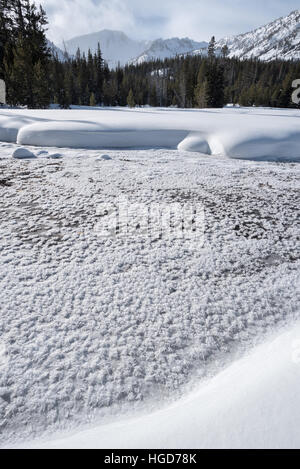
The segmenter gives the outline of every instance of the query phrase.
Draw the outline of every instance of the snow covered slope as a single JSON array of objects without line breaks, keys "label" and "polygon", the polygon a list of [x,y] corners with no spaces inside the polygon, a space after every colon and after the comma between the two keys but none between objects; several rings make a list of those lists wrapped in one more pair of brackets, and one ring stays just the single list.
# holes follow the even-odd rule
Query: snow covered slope
[{"label": "snow covered slope", "polygon": [[265,61],[276,59],[285,59],[283,60],[295,59],[300,60],[300,10],[295,10],[290,15],[278,19],[249,33],[222,39],[217,44],[218,47],[228,46],[230,51],[229,57],[238,57],[244,59],[255,57]]},{"label": "snow covered slope", "polygon": [[47,43],[48,47],[53,55],[58,57],[59,60],[63,62],[65,59],[65,55],[63,51],[63,50],[58,47],[52,42],[49,40],[47,40]]},{"label": "snow covered slope", "polygon": [[181,55],[191,53],[196,50],[202,51],[205,55],[207,51],[208,43],[206,42],[196,42],[188,38],[178,39],[180,38],[173,38],[169,39],[158,39],[152,42],[148,49],[145,50],[141,55],[130,63],[138,64],[153,60],[160,59],[164,60],[166,58],[174,57],[177,55]]},{"label": "snow covered slope", "polygon": [[130,38],[124,33],[120,31],[102,30],[102,31],[77,37],[74,38],[65,42],[66,49],[70,54],[75,55],[78,48],[79,47],[81,51],[87,53],[89,49],[93,52],[96,51],[99,43],[104,58],[111,68],[116,67],[120,62],[120,65],[124,65],[131,60],[138,56],[148,47],[149,43],[148,41],[136,41]]},{"label": "snow covered slope", "polygon": [[169,448],[266,449],[300,449],[300,327],[298,323],[266,343],[244,358],[234,363],[218,375],[202,384],[197,391],[165,409],[133,419],[129,417],[118,422],[100,426],[96,426],[72,434],[58,435],[47,440],[42,440],[21,445],[24,448],[75,448],[158,448],[162,449]]}]

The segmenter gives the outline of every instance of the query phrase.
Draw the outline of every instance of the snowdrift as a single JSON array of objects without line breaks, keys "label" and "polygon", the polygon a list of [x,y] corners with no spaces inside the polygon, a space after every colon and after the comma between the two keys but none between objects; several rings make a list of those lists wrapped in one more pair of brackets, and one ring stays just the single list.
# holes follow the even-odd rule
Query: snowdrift
[{"label": "snowdrift", "polygon": [[300,161],[300,113],[296,110],[242,108],[236,109],[232,108],[203,110],[181,110],[146,108],[130,110],[125,108],[93,109],[77,109],[68,111],[56,110],[39,111],[13,110],[0,111],[0,140],[24,145],[52,147],[89,148],[168,148],[234,158],[261,160]]},{"label": "snowdrift", "polygon": [[218,375],[202,385],[199,390],[166,409],[138,418],[84,430],[76,434],[61,436],[55,439],[25,445],[21,447],[52,448],[180,448],[261,448],[265,449],[288,448],[300,448],[300,395],[299,391],[300,381],[300,324],[284,332],[278,337],[259,347],[248,356],[234,363]]}]

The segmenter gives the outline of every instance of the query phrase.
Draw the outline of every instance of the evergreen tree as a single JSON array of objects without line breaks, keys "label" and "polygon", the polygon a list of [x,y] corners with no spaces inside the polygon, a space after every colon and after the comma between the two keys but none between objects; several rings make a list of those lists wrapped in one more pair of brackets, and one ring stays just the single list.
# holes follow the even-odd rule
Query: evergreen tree
[{"label": "evergreen tree", "polygon": [[39,60],[34,66],[33,71],[33,77],[34,75],[33,84],[33,99],[36,106],[40,108],[48,108],[50,103],[50,98],[49,79],[48,72]]},{"label": "evergreen tree", "polygon": [[216,43],[215,36],[213,36],[210,41],[208,47],[208,56],[210,60],[216,59],[215,58],[216,53],[215,51],[216,47]]},{"label": "evergreen tree", "polygon": [[200,108],[203,108],[207,107],[207,102],[206,98],[207,94],[207,90],[206,69],[206,63],[207,62],[203,61],[200,67],[197,78],[197,83],[195,89],[195,95],[194,97],[196,106]]},{"label": "evergreen tree", "polygon": [[[48,75],[48,68],[50,55],[45,34],[45,27],[47,23],[46,14],[42,7],[38,8],[28,0],[4,1],[0,5],[1,9],[0,18],[0,36],[4,38],[5,32],[1,29],[7,25],[10,29],[9,40],[5,47],[0,50],[3,57],[3,73],[8,89],[8,101],[12,104],[22,104],[32,108],[45,106],[46,101],[45,84],[45,79]],[[35,66],[38,76],[34,76]],[[41,100],[38,89],[42,91]],[[37,83],[38,79],[44,82]]]},{"label": "evergreen tree", "polygon": [[102,54],[99,42],[98,44],[97,51],[95,58],[95,69],[96,67],[95,74],[95,98],[98,103],[101,103],[103,100],[103,95],[104,73],[104,61],[102,55]]},{"label": "evergreen tree", "polygon": [[224,106],[224,67],[215,61],[210,63],[207,71],[206,78],[206,98],[207,106],[211,108],[219,108]]},{"label": "evergreen tree", "polygon": [[127,99],[127,103],[130,108],[134,108],[136,104],[135,105],[135,101],[133,91],[134,90],[130,89]]},{"label": "evergreen tree", "polygon": [[290,72],[283,81],[278,98],[278,103],[279,107],[281,107],[286,108],[291,106],[292,104],[292,94],[294,90],[293,91],[292,85],[293,79],[294,79],[292,74]]},{"label": "evergreen tree", "polygon": [[95,107],[96,105],[96,101],[95,94],[92,92],[90,96],[90,103],[89,103],[91,107]]},{"label": "evergreen tree", "polygon": [[221,52],[222,58],[224,59],[228,56],[229,52],[229,49],[227,45],[226,44],[222,47]]}]

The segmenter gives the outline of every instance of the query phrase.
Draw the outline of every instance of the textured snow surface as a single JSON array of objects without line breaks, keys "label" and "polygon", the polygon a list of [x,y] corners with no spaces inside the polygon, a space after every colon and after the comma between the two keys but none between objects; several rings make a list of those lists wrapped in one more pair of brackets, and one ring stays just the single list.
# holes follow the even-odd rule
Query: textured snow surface
[{"label": "textured snow surface", "polygon": [[[282,324],[299,319],[299,168],[298,164],[243,161],[202,155],[174,150],[106,151],[112,160],[101,160],[102,151],[82,150],[30,148],[38,157],[30,160],[18,160],[10,157],[17,145],[3,142],[0,148],[0,206],[1,214],[0,237],[0,437],[2,446],[49,431],[75,427],[91,421],[102,423],[112,414],[119,416],[124,411],[158,406],[196,386],[203,377],[211,375]],[[204,204],[206,224],[204,246],[196,240],[183,241],[101,238],[95,228],[101,221],[108,204],[116,203],[121,193],[131,202],[156,203],[193,202]]]},{"label": "textured snow surface", "polygon": [[173,448],[262,449],[299,449],[300,443],[300,328],[298,324],[255,350],[243,359],[237,361],[215,377],[203,383],[195,392],[164,409],[145,416],[124,419],[115,423],[90,428],[73,434],[57,435],[51,439],[23,444],[24,448],[51,448],[55,449],[98,448],[134,448]]},{"label": "textured snow surface", "polygon": [[42,111],[8,110],[0,111],[0,140],[8,142],[16,142],[21,145],[49,146],[79,148],[178,148],[182,150],[244,159],[300,161],[300,115],[298,110],[288,110],[253,108],[232,108],[201,110],[183,110],[148,108],[130,110],[126,108],[97,108],[92,110],[74,109],[69,111],[55,110]]}]

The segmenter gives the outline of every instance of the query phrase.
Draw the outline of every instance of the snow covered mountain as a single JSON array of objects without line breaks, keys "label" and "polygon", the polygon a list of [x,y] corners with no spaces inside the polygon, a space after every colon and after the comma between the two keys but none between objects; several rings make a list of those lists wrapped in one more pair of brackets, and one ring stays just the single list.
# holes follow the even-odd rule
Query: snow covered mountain
[{"label": "snow covered mountain", "polygon": [[197,49],[207,49],[207,42],[197,42],[187,38],[158,39],[153,41],[137,41],[130,38],[124,33],[119,31],[103,30],[103,31],[74,38],[65,42],[66,49],[70,55],[74,55],[79,47],[81,51],[87,53],[89,49],[95,53],[99,42],[104,58],[112,68],[119,64],[124,65],[128,63],[137,64],[154,59],[162,59],[175,56],[181,54],[191,53]]},{"label": "snow covered mountain", "polygon": [[[163,59],[185,54],[199,54],[206,55],[208,42],[197,42],[187,38],[158,39],[153,41],[137,41],[130,38],[124,33],[119,31],[104,30],[99,32],[73,38],[65,42],[66,49],[70,55],[74,55],[79,47],[81,51],[87,53],[90,48],[92,52],[96,51],[99,42],[104,58],[108,63],[110,67],[116,67],[119,62],[121,66],[128,63],[139,64],[150,60]],[[300,10],[295,10],[287,16],[278,19],[268,24],[248,33],[221,39],[216,43],[219,50],[226,44],[229,49],[229,57],[238,57],[244,59],[254,57],[267,61],[278,58],[286,60],[293,59],[300,59]]]},{"label": "snow covered mountain", "polygon": [[159,59],[163,59],[179,55],[191,53],[196,50],[200,50],[207,51],[208,43],[206,42],[196,42],[188,38],[178,39],[180,38],[173,38],[169,39],[158,39],[152,42],[148,49],[144,51],[141,55],[132,61],[131,63],[135,64],[139,64],[147,61]]},{"label": "snow covered mountain", "polygon": [[57,56],[60,61],[64,61],[65,59],[65,54],[62,49],[61,49],[54,44],[54,43],[49,40],[47,40],[47,45],[51,52],[54,56]]},{"label": "snow covered mountain", "polygon": [[217,44],[220,48],[227,44],[230,52],[229,57],[234,56],[245,59],[253,57],[260,58],[261,60],[268,61],[276,58],[285,60],[294,59],[300,60],[300,10],[295,10],[287,16],[278,19],[249,33],[222,39]]},{"label": "snow covered mountain", "polygon": [[100,44],[102,53],[104,58],[110,67],[116,67],[118,63],[122,66],[134,59],[147,49],[150,44],[149,41],[137,41],[130,38],[124,33],[120,31],[107,30],[103,30],[98,32],[82,36],[76,37],[65,42],[65,47],[69,54],[75,55],[78,48],[83,52],[87,53],[89,49],[93,52],[97,51],[98,43]]}]

